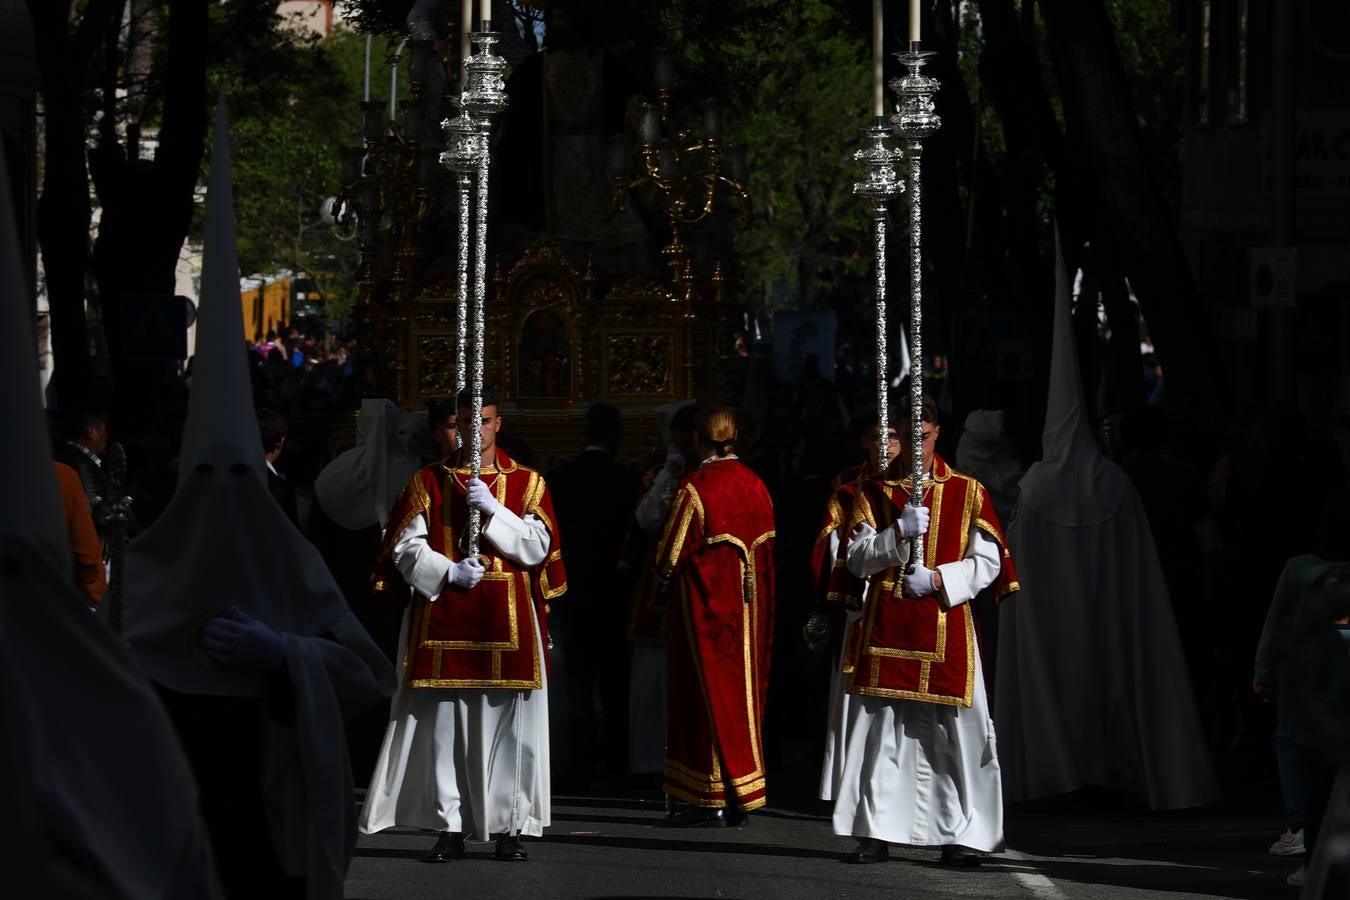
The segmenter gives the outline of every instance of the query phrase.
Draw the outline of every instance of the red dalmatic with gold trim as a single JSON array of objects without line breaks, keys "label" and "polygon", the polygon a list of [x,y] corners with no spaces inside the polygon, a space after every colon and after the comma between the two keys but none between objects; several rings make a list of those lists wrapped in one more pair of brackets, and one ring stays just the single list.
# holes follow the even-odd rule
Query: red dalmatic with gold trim
[{"label": "red dalmatic with gold trim", "polygon": [[[551,536],[551,547],[543,564],[528,568],[498,554],[486,536],[480,541],[480,556],[487,570],[481,582],[470,590],[449,586],[433,601],[414,592],[405,647],[406,687],[539,689],[549,660],[540,658],[538,646],[548,647],[547,602],[567,590],[559,537],[547,485],[540,473],[516,463],[497,447],[495,467],[483,468],[481,476],[499,502],[522,518],[533,515],[543,521]],[[466,556],[468,508],[465,487],[472,474],[470,468],[435,464],[416,473],[394,503],[376,571],[376,590],[384,590],[387,581],[401,583],[391,559],[393,547],[414,516],[424,516],[431,548],[457,562]]]},{"label": "red dalmatic with gold trim", "polygon": [[657,554],[662,575],[675,580],[668,630],[670,668],[665,789],[668,794],[702,807],[725,807],[730,799],[741,810],[758,809],[766,800],[761,734],[772,638],[774,587],[774,523],[772,502],[762,481],[737,459],[710,460],[682,481],[673,502]]},{"label": "red dalmatic with gold trim", "polygon": [[849,524],[852,514],[857,483],[866,471],[866,465],[857,465],[844,470],[837,475],[832,483],[824,515],[812,546],[810,563],[817,602],[823,600],[828,592],[832,571],[835,565],[839,563],[836,554],[832,554],[830,537],[837,531]]},{"label": "red dalmatic with gold trim", "polygon": [[[901,596],[901,567],[892,567],[874,574],[865,582],[852,576],[842,565],[836,567],[830,594],[848,602],[859,602],[866,588],[868,600],[860,625],[852,633],[843,658],[843,671],[851,676],[848,691],[853,694],[922,701],[961,707],[971,707],[977,660],[976,623],[969,603],[962,603],[948,610],[937,596],[910,598]],[[925,489],[924,504],[930,511],[930,525],[924,544],[924,565],[931,568],[965,558],[970,528],[976,527],[999,545],[1002,557],[1001,571],[995,584],[998,600],[1017,589],[1016,575],[1003,533],[985,489],[976,479],[956,472],[935,454],[931,480]],[[880,532],[892,524],[911,495],[911,478],[892,481],[873,476],[862,481],[856,494],[850,532],[861,522]]]}]

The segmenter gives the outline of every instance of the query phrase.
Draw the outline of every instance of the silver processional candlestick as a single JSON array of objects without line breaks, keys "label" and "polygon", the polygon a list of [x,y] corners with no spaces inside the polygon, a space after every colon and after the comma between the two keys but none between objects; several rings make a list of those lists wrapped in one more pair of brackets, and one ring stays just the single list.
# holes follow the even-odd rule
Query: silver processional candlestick
[{"label": "silver processional candlestick", "polygon": [[[909,71],[905,76],[891,80],[890,86],[897,99],[897,110],[890,120],[905,143],[904,150],[909,166],[910,238],[910,363],[912,482],[910,501],[915,507],[923,504],[925,473],[922,442],[923,376],[922,303],[922,194],[921,161],[923,141],[940,127],[940,119],[936,113],[934,99],[940,85],[938,79],[922,74],[922,68],[934,52],[921,50],[919,42],[911,42],[908,51],[895,55]],[[913,541],[910,557],[911,562],[921,564],[924,559],[923,540],[921,536]]]},{"label": "silver processional candlestick", "polygon": [[[461,286],[467,281],[467,260],[463,249],[467,244],[468,225],[466,211],[472,204],[474,225],[472,297],[468,328],[465,327],[463,291],[460,302],[460,334],[468,337],[469,359],[467,379],[473,418],[467,437],[472,476],[480,477],[482,464],[482,432],[479,420],[482,408],[485,341],[486,260],[487,220],[491,155],[490,132],[493,118],[504,110],[507,104],[504,77],[507,61],[492,51],[499,38],[492,32],[491,21],[483,20],[471,39],[476,51],[465,61],[465,88],[460,98],[461,116],[449,124],[452,147],[444,158],[453,167],[463,166],[465,177],[471,168],[476,169],[477,188],[475,202],[470,204],[467,177],[460,178]],[[468,555],[478,556],[481,530],[481,513],[471,507],[468,522]],[[453,144],[461,140],[472,147],[461,153]],[[475,133],[471,140],[467,134],[471,128]]]},{"label": "silver processional candlestick", "polygon": [[455,379],[455,393],[456,399],[467,383],[468,357],[468,310],[471,218],[472,214],[472,190],[473,178],[478,169],[482,143],[480,130],[464,109],[453,119],[444,120],[441,125],[447,136],[447,150],[441,154],[441,163],[455,173],[458,190],[457,306],[456,314],[457,336],[457,353]]},{"label": "silver processional candlestick", "polygon": [[879,116],[873,124],[862,129],[865,146],[855,154],[855,159],[863,164],[864,180],[854,184],[854,193],[863,196],[873,204],[875,264],[875,292],[877,409],[879,436],[877,472],[884,475],[888,460],[889,432],[888,394],[889,390],[886,301],[886,249],[889,200],[905,188],[898,176],[895,165],[902,157],[901,152],[887,145],[893,129]]}]

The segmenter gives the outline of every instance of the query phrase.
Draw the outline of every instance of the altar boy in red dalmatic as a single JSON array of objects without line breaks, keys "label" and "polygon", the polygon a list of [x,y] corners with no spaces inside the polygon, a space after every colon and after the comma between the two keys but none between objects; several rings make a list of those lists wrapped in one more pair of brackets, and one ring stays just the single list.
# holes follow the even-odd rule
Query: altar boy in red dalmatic
[{"label": "altar boy in red dalmatic", "polygon": [[[935,403],[925,398],[922,424],[924,469],[923,506],[909,505],[913,479],[897,471],[910,457],[907,445],[885,475],[864,478],[856,492],[851,528],[841,554],[847,569],[837,567],[835,591],[862,614],[843,651],[842,670],[850,693],[843,744],[844,758],[833,784],[835,832],[860,841],[847,861],[866,864],[887,858],[889,843],[941,847],[945,865],[978,865],[978,852],[998,849],[1003,839],[1001,780],[970,599],[993,584],[1000,599],[1017,588],[1016,577],[993,506],[979,481],[954,471],[932,450],[939,431]],[[911,539],[923,536],[923,558],[910,563]],[[910,422],[896,423],[902,445],[909,444]]]},{"label": "altar boy in red dalmatic", "polygon": [[671,822],[677,825],[722,827],[744,823],[746,813],[765,804],[766,789],[761,738],[772,634],[774,587],[773,547],[774,519],[771,499],[762,481],[733,454],[736,432],[734,415],[724,407],[702,408],[695,417],[695,445],[702,464],[679,484],[656,557],[663,576],[674,581],[668,628],[669,690],[665,792],[693,806]]},{"label": "altar boy in red dalmatic", "polygon": [[[409,481],[391,511],[376,579],[378,589],[411,591],[401,635],[400,686],[362,815],[361,830],[368,834],[394,826],[417,827],[440,833],[427,862],[443,862],[464,856],[464,837],[497,838],[496,858],[522,862],[526,857],[519,835],[539,836],[551,822],[547,690],[547,602],[565,592],[565,575],[550,497],[542,475],[511,460],[494,442],[501,423],[495,398],[485,392],[481,414],[482,444],[481,478],[473,478],[465,451],[454,451],[453,433],[479,420],[462,394],[454,420],[432,422],[432,433],[450,454],[444,462],[423,468]],[[479,557],[467,557],[467,520],[471,506],[483,513]]]}]

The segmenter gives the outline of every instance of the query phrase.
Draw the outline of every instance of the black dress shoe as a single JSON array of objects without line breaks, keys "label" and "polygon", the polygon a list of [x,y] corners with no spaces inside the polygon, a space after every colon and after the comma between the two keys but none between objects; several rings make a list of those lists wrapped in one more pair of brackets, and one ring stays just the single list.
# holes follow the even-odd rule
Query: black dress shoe
[{"label": "black dress shoe", "polygon": [[957,845],[948,845],[943,847],[940,859],[941,864],[948,867],[961,868],[978,867],[982,861],[982,856],[979,852]]},{"label": "black dress shoe", "polygon": [[844,857],[844,861],[851,864],[868,864],[886,861],[889,857],[889,846],[886,841],[870,838],[860,838],[857,846]]},{"label": "black dress shoe", "polygon": [[528,855],[524,848],[519,835],[503,835],[497,838],[494,854],[494,858],[499,861],[507,861],[518,862],[528,860]]},{"label": "black dress shoe", "polygon": [[438,837],[436,844],[430,853],[422,859],[425,863],[442,863],[463,858],[465,854],[465,844],[463,835],[459,833],[442,832]]}]

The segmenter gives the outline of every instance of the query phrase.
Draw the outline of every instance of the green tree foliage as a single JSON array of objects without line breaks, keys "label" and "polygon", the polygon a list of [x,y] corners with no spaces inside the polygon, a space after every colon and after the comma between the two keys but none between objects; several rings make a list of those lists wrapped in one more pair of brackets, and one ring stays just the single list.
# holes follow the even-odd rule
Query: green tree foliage
[{"label": "green tree foliage", "polygon": [[1146,159],[1160,189],[1174,207],[1179,200],[1182,156],[1182,131],[1185,81],[1184,54],[1176,18],[1175,4],[1167,0],[1107,0],[1106,8],[1114,26],[1115,39],[1125,70],[1130,76],[1132,97],[1137,112]]},{"label": "green tree foliage", "polygon": [[866,205],[852,195],[852,186],[861,173],[852,156],[859,146],[859,128],[866,124],[870,91],[869,36],[854,28],[844,10],[848,4],[834,0],[732,0],[717,3],[689,0],[656,4],[668,44],[680,54],[682,72],[693,77],[691,88],[722,96],[730,108],[728,139],[746,144],[750,191],[754,200],[754,218],[733,228],[740,297],[754,304],[777,284],[797,289],[802,306],[833,302],[843,276],[864,276],[870,269],[870,221]]},{"label": "green tree foliage", "polygon": [[326,40],[304,33],[276,15],[274,3],[231,3],[214,7],[209,76],[213,90],[223,88],[230,117],[240,271],[265,274],[286,270],[318,277],[337,298],[351,293],[350,279],[356,265],[356,248],[338,240],[330,227],[319,220],[322,204],[341,189],[340,148],[358,142],[364,37],[342,29]]}]

